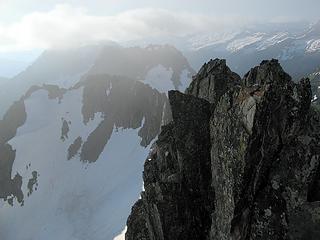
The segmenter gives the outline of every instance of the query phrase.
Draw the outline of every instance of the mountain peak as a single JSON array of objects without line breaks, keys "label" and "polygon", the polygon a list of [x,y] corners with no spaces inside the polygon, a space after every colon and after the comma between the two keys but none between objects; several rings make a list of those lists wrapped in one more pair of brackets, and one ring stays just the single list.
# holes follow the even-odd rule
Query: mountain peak
[{"label": "mountain peak", "polygon": [[245,75],[242,81],[243,84],[248,87],[255,85],[263,85],[273,83],[279,84],[288,83],[291,79],[291,77],[284,71],[279,62],[276,58],[271,60],[263,60],[260,64],[260,65],[253,68],[246,74]]},{"label": "mountain peak", "polygon": [[[225,95],[220,89],[211,86],[221,82],[224,87],[233,74],[225,72],[227,68],[223,60],[214,60],[204,65],[193,81],[186,94],[173,91],[169,93],[169,100],[172,107],[173,121],[163,128],[146,162],[143,175],[145,191],[141,194],[141,198],[135,205],[127,222],[126,240],[151,239],[219,239],[319,239],[320,235],[319,228],[320,216],[316,215],[320,208],[319,202],[320,180],[319,158],[320,152],[317,146],[320,138],[320,115],[310,107],[311,95],[309,80],[304,79],[299,83],[294,83],[288,74],[284,72],[277,60],[264,61],[248,73],[243,80],[244,84],[237,84],[224,88]],[[252,94],[252,86],[263,89]]]},{"label": "mountain peak", "polygon": [[239,75],[231,71],[229,67],[226,64],[226,59],[211,59],[209,62],[204,64],[199,71],[194,77],[189,87],[186,91],[186,93],[205,99],[212,103],[216,103],[223,94],[233,85],[240,81]]},{"label": "mountain peak", "polygon": [[204,64],[201,68],[197,75],[198,76],[205,76],[211,73],[212,74],[222,73],[225,72],[229,72],[230,70],[226,64],[226,60],[225,59],[221,59],[215,58],[217,59],[210,59],[210,61],[209,62]]}]

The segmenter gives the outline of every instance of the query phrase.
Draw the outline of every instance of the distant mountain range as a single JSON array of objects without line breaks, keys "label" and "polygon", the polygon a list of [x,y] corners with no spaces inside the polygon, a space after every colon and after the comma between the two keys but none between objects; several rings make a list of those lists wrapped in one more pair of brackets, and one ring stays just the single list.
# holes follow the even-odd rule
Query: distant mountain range
[{"label": "distant mountain range", "polygon": [[215,58],[221,58],[226,59],[228,64],[232,70],[236,71],[242,76],[254,65],[260,64],[262,60],[275,58],[279,60],[284,69],[296,80],[313,72],[320,64],[320,21],[312,24],[308,22],[295,22],[248,24],[247,26],[236,28],[227,28],[222,31],[216,31],[209,29],[204,34],[203,32],[181,37],[175,37],[171,36],[164,39],[151,38],[125,43],[128,45],[142,45],[148,42],[158,43],[165,42],[172,44],[182,51],[188,60],[190,64],[195,70],[199,70],[203,63]]},{"label": "distant mountain range", "polygon": [[297,79],[307,75],[316,69],[320,64],[320,22],[310,25],[305,23],[295,24],[268,24],[252,26],[243,29],[221,33],[202,35],[198,35],[189,39],[189,44],[184,53],[194,68],[198,69],[204,62],[216,57],[226,59],[230,67],[242,75],[252,66],[259,64],[262,60],[274,58],[278,59],[285,70],[295,79]]}]

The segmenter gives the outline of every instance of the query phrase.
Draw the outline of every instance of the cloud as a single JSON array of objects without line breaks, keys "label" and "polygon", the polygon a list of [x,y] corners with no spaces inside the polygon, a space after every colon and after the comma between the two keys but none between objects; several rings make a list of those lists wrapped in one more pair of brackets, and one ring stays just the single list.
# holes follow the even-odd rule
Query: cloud
[{"label": "cloud", "polygon": [[74,7],[70,5],[62,4],[64,5],[56,5],[52,10],[45,12],[34,12],[24,16],[20,21],[9,24],[0,23],[0,51],[39,49],[76,46],[95,43],[108,40],[120,42],[142,39],[143,38],[154,37],[174,36],[178,37],[205,31],[218,31],[229,25],[234,24],[235,19],[230,18],[218,19],[204,15],[191,14],[186,12],[175,12],[167,10],[150,8],[130,10],[111,16],[99,16],[91,15],[83,8]]}]

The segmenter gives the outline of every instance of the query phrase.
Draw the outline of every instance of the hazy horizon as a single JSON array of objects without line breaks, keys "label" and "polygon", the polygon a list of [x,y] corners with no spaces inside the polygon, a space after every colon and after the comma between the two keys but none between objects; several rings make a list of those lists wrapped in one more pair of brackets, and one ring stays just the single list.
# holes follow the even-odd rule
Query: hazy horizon
[{"label": "hazy horizon", "polygon": [[[224,38],[224,34],[230,34],[246,27],[268,24],[281,24],[286,27],[296,27],[300,25],[307,26],[320,20],[316,10],[320,8],[320,2],[312,0],[304,1],[293,1],[285,0],[280,2],[273,0],[264,2],[251,0],[239,1],[234,0],[222,1],[211,1],[207,0],[197,1],[171,1],[167,0],[161,1],[151,1],[141,0],[135,1],[123,0],[119,1],[113,0],[104,1],[100,0],[86,1],[82,0],[78,1],[72,0],[63,1],[59,0],[46,0],[42,1],[28,0],[22,2],[17,0],[0,0],[0,65],[0,77],[12,77],[31,63],[46,49],[65,48],[104,43],[110,41],[116,42],[123,45],[160,44],[166,44],[179,45],[181,39],[185,40],[190,37],[200,37],[204,34],[210,34],[217,38]],[[179,49],[185,47],[180,45]]]},{"label": "hazy horizon", "polygon": [[27,51],[65,46],[65,47],[96,43],[109,40],[119,42],[141,39],[147,37],[161,37],[183,36],[200,32],[219,32],[227,29],[240,27],[249,24],[280,22],[297,22],[301,21],[314,22],[319,19],[317,11],[320,7],[320,2],[315,0],[303,1],[293,1],[285,0],[280,2],[275,0],[260,2],[252,0],[240,1],[233,0],[223,1],[156,1],[139,0],[134,2],[126,0],[119,1],[111,0],[106,1],[96,0],[88,2],[83,0],[79,1],[70,0],[66,1],[52,0],[39,1],[31,0],[21,2],[16,0],[2,0],[0,4],[0,12],[1,16],[0,25],[0,53]]}]

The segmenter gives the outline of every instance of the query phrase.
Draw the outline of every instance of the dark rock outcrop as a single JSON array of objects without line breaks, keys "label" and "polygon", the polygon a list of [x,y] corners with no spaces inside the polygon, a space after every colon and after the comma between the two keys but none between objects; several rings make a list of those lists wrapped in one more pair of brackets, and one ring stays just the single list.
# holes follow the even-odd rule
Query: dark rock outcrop
[{"label": "dark rock outcrop", "polygon": [[65,141],[68,137],[68,133],[70,129],[69,126],[68,122],[64,119],[62,119],[62,122],[61,135],[60,139],[63,141]]},{"label": "dark rock outcrop", "polygon": [[173,121],[163,128],[145,164],[143,175],[145,190],[141,195],[141,199],[133,206],[131,214],[127,222],[128,229],[126,235],[126,240],[169,240],[173,239],[238,240],[271,239],[306,240],[320,239],[320,157],[320,114],[311,105],[311,87],[308,79],[303,79],[298,83],[294,83],[289,75],[284,72],[277,60],[265,61],[248,72],[242,80],[228,69],[223,60],[215,59],[204,65],[196,76],[185,94],[174,91],[169,92],[169,99],[172,110]]},{"label": "dark rock outcrop", "polygon": [[78,83],[75,88],[83,87],[83,103],[82,108],[83,122],[86,124],[95,117],[95,114],[100,113],[103,118],[95,130],[90,134],[88,138],[83,144],[80,155],[82,161],[89,162],[95,162],[98,158],[111,136],[114,128],[135,129],[139,129],[138,134],[141,139],[141,146],[147,147],[151,142],[159,134],[161,125],[168,123],[171,119],[171,112],[166,94],[160,92],[141,82],[121,76],[112,76],[103,74],[88,76],[83,81]]},{"label": "dark rock outcrop", "polygon": [[18,128],[25,123],[26,119],[26,115],[24,102],[25,101],[21,100],[14,103],[9,109],[4,116],[2,120],[0,120],[0,198],[7,200],[12,206],[13,202],[13,199],[16,198],[20,204],[23,204],[23,193],[21,190],[22,182],[22,178],[17,172],[13,178],[10,176],[13,175],[12,169],[16,154],[16,152],[8,142],[15,136]]},{"label": "dark rock outcrop", "polygon": [[27,195],[30,196],[34,190],[37,190],[38,182],[38,173],[37,171],[33,171],[32,173],[32,177],[29,180],[27,185],[28,191]]},{"label": "dark rock outcrop", "polygon": [[216,103],[225,92],[232,86],[240,81],[240,76],[230,70],[230,69],[226,64],[226,60],[214,59],[216,60],[211,60],[207,63],[205,63],[199,71],[198,74],[193,77],[193,80],[190,85],[186,91],[186,94],[189,94],[205,99],[211,103]]},{"label": "dark rock outcrop", "polygon": [[68,160],[69,160],[75,156],[77,154],[81,147],[83,142],[82,138],[80,136],[76,138],[73,143],[69,146],[68,151],[68,157],[67,155]]}]

